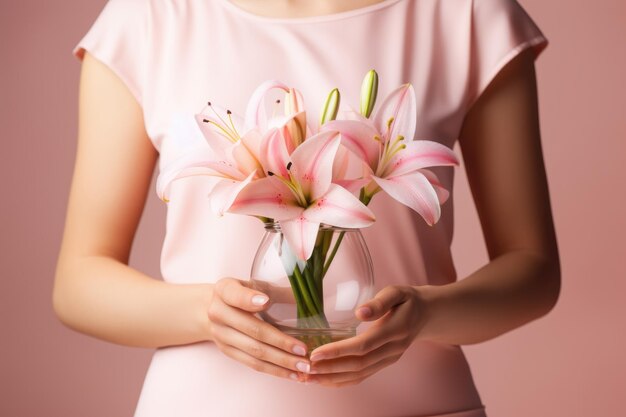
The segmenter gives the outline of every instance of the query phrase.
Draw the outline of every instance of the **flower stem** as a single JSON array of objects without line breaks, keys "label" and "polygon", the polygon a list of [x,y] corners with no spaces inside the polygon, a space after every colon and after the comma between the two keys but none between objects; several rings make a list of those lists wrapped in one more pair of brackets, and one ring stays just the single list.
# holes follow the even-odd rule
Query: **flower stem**
[{"label": "flower stem", "polygon": [[322,274],[322,279],[326,274],[326,273],[336,254],[340,244],[345,234],[345,231],[342,231],[339,235],[339,236],[334,246],[330,256],[326,262],[325,266],[324,266]]},{"label": "flower stem", "polygon": [[287,274],[294,297],[296,302],[297,312],[297,318],[306,317],[306,312],[304,309],[305,305],[301,294],[294,276],[290,274]]},{"label": "flower stem", "polygon": [[294,275],[297,286],[300,293],[302,297],[304,302],[302,307],[306,307],[307,312],[314,316],[316,310],[315,306],[311,298],[306,285],[304,277],[303,277],[298,265],[294,266]]}]

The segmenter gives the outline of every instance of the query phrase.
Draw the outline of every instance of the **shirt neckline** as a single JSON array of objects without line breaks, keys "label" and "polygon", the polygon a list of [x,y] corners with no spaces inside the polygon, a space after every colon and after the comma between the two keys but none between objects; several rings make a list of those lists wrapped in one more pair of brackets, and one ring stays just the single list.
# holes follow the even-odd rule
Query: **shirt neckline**
[{"label": "shirt neckline", "polygon": [[264,16],[255,14],[244,9],[229,0],[217,0],[223,7],[245,18],[259,22],[289,24],[300,24],[322,22],[326,22],[348,18],[373,12],[390,6],[403,0],[383,0],[377,3],[345,11],[322,15],[288,18]]}]

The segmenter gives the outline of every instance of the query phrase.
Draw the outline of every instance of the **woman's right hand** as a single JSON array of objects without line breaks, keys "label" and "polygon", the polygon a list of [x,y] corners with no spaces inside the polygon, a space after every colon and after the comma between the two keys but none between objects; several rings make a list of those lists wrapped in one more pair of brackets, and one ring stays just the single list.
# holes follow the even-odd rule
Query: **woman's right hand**
[{"label": "woman's right hand", "polygon": [[227,277],[216,282],[208,309],[212,339],[220,350],[228,356],[248,366],[257,371],[294,380],[305,380],[299,378],[297,372],[309,374],[310,370],[310,363],[306,357],[306,344],[286,334],[255,316],[255,313],[264,310],[268,305],[269,297],[265,294],[249,287],[247,282],[233,278]]}]

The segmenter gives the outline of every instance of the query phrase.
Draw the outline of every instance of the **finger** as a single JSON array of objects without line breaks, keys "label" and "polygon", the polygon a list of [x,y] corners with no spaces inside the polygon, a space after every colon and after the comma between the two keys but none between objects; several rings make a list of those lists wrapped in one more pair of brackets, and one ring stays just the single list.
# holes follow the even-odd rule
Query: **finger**
[{"label": "finger", "polygon": [[382,360],[387,357],[403,353],[407,347],[403,340],[387,343],[365,355],[359,356],[347,356],[335,359],[324,360],[312,363],[311,374],[327,374],[334,373],[357,372],[369,367]]},{"label": "finger", "polygon": [[231,358],[246,365],[254,370],[279,377],[290,379],[296,381],[298,380],[298,375],[294,372],[285,368],[260,360],[232,346],[224,344],[220,346],[220,350],[225,354]]},{"label": "finger", "polygon": [[266,294],[248,287],[244,282],[233,278],[223,278],[216,283],[215,290],[219,297],[228,305],[248,311],[253,312],[257,312],[263,310],[269,300],[269,298]]},{"label": "finger", "polygon": [[377,293],[375,297],[357,308],[355,314],[357,318],[363,321],[371,321],[380,318],[395,306],[404,302],[408,297],[408,291],[404,287],[398,286],[387,286]]},{"label": "finger", "polygon": [[242,284],[248,286],[253,289],[270,296],[271,303],[275,304],[279,303],[290,304],[295,304],[296,302],[294,294],[292,289],[288,286],[279,286],[269,282],[265,281],[256,281],[252,282],[245,282]]},{"label": "finger", "polygon": [[229,327],[223,327],[219,329],[220,331],[220,341],[242,351],[255,358],[262,361],[271,363],[286,369],[306,373],[310,373],[310,363],[303,357],[290,354],[252,338]]},{"label": "finger", "polygon": [[333,386],[338,387],[358,384],[368,377],[388,366],[394,363],[399,359],[401,355],[388,356],[384,358],[364,369],[354,372],[335,373],[327,374],[318,374],[308,377],[308,381],[318,383],[325,386]]},{"label": "finger", "polygon": [[210,320],[214,323],[223,325],[237,330],[249,336],[254,339],[282,350],[300,356],[306,356],[307,350],[307,346],[302,342],[292,337],[287,335],[271,325],[250,314],[236,308],[224,304],[215,308],[210,310]]},{"label": "finger", "polygon": [[336,342],[326,344],[314,350],[311,354],[310,358],[312,362],[326,360],[354,355],[362,356],[380,347],[387,343],[400,338],[399,333],[394,331],[394,328],[387,325],[380,325],[377,324],[369,328],[364,332],[356,336]]}]

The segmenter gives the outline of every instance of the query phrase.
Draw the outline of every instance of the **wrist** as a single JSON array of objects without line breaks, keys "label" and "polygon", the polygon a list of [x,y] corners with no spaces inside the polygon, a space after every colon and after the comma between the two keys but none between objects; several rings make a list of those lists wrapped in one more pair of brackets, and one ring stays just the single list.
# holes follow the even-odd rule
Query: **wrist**
[{"label": "wrist", "polygon": [[193,284],[191,288],[194,293],[194,320],[196,331],[200,341],[213,341],[212,335],[211,324],[208,314],[208,311],[213,295],[214,284],[206,283],[208,284]]},{"label": "wrist", "polygon": [[436,320],[439,311],[446,297],[446,290],[445,286],[439,285],[422,285],[418,286],[412,286],[417,302],[420,307],[419,314],[422,316],[420,328],[415,340],[428,341],[434,342],[438,340],[437,334],[433,334],[433,329],[437,327],[432,325]]}]

